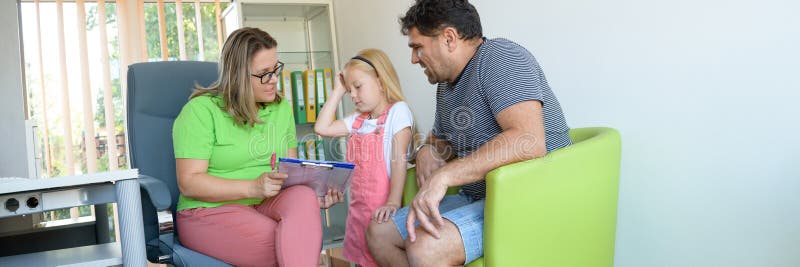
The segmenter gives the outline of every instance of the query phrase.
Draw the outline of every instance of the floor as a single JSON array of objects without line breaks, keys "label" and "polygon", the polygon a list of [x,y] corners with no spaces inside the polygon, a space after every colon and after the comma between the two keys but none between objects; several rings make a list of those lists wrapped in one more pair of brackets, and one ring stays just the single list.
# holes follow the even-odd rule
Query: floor
[{"label": "floor", "polygon": [[337,248],[329,249],[323,251],[320,257],[319,267],[347,267],[356,266],[346,261],[342,255],[341,246]]},{"label": "floor", "polygon": [[[323,251],[320,257],[319,263],[319,267],[355,267],[355,265],[350,263],[346,261],[342,255],[341,247],[330,249]],[[166,267],[166,265],[159,264],[155,264],[148,262],[148,267]]]}]

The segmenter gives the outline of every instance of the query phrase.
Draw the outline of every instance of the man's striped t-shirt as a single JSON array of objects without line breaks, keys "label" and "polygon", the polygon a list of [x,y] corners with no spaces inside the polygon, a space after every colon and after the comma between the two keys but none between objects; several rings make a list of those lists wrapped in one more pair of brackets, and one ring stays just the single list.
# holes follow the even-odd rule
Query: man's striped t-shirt
[{"label": "man's striped t-shirt", "polygon": [[[464,158],[503,131],[496,119],[497,115],[506,108],[524,101],[540,101],[542,105],[542,113],[545,131],[545,141],[548,152],[570,145],[569,128],[566,123],[559,102],[551,90],[540,67],[531,53],[523,47],[506,39],[485,39],[454,83],[440,83],[437,88],[436,111],[435,120],[432,132],[436,137],[450,142],[456,156]],[[461,187],[466,194],[476,199],[485,197],[486,186],[484,180]],[[492,155],[496,158],[503,155]]]}]

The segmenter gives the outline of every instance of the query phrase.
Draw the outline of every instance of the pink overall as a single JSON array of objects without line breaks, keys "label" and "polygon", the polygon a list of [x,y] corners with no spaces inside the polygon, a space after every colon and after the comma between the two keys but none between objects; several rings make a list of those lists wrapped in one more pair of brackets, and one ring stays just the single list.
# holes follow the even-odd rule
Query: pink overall
[{"label": "pink overall", "polygon": [[355,168],[351,183],[350,192],[351,200],[349,206],[343,252],[344,257],[353,262],[365,266],[377,266],[368,249],[366,242],[366,230],[374,211],[385,204],[390,190],[390,186],[383,145],[384,127],[388,112],[391,108],[391,104],[379,117],[375,132],[366,134],[358,134],[357,132],[362,126],[369,113],[360,114],[352,125],[352,131],[347,144],[347,161],[355,164]]}]

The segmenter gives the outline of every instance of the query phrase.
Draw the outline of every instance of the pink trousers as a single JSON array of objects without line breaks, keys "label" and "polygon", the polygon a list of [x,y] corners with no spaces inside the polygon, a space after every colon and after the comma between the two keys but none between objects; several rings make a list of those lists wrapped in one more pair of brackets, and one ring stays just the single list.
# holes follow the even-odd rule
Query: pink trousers
[{"label": "pink trousers", "polygon": [[196,251],[236,266],[298,266],[302,267],[317,266],[321,248],[322,233],[320,212],[317,197],[313,190],[305,186],[293,186],[283,190],[277,195],[254,206],[231,204],[213,208],[198,208],[179,211],[177,215],[177,225],[180,232],[179,239],[184,246]]}]

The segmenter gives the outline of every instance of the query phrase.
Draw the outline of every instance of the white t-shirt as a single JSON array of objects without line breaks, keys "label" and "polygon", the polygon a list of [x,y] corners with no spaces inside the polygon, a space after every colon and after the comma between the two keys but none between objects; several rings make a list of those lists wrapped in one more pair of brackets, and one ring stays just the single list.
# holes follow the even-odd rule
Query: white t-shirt
[{"label": "white t-shirt", "polygon": [[[390,178],[391,176],[391,163],[392,139],[396,133],[405,128],[413,126],[413,116],[411,111],[406,103],[401,101],[394,104],[387,115],[387,119],[384,126],[385,133],[383,140],[384,157],[386,161],[386,167]],[[369,133],[376,130],[378,118],[365,120],[357,133],[362,134]],[[352,132],[352,128],[357,116],[362,114],[357,112],[348,116],[344,119],[348,132]]]}]

